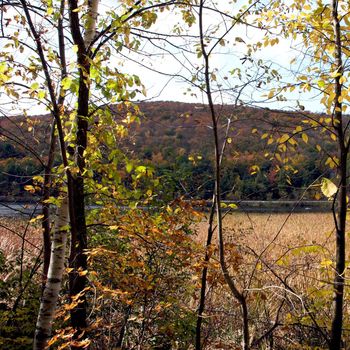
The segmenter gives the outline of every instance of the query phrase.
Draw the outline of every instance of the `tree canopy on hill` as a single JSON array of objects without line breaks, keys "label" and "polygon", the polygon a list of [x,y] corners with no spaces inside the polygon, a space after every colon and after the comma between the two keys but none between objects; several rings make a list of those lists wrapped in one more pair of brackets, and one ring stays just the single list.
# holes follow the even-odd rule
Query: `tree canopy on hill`
[{"label": "tree canopy on hill", "polygon": [[[327,154],[334,150],[334,142],[316,130],[311,130],[310,142],[305,143],[301,135],[297,135],[298,144],[289,144],[282,156],[277,152],[276,146],[271,140],[291,131],[292,126],[306,118],[306,114],[302,112],[289,112],[227,105],[222,107],[221,138],[228,137],[227,156],[223,164],[223,173],[222,184],[223,198],[232,200],[253,199],[267,200],[272,199],[296,199],[305,188],[322,175],[327,176],[330,171],[326,164]],[[177,102],[148,102],[139,104],[141,114],[140,123],[134,123],[130,128],[129,136],[121,141],[120,145],[128,154],[136,159],[140,159],[153,166],[162,180],[160,185],[164,187],[163,195],[169,198],[183,195],[189,198],[210,199],[213,182],[213,155],[209,114],[206,106],[199,104],[192,104]],[[42,170],[39,159],[46,151],[49,131],[45,116],[15,117],[10,121],[6,119],[0,120],[0,129],[5,135],[13,134],[13,141],[7,139],[0,145],[0,171],[1,195],[26,196],[25,186],[31,183],[31,177]],[[30,120],[30,126],[20,134],[15,125]],[[116,119],[122,120],[126,116],[114,109]],[[229,134],[224,136],[228,119],[231,125]],[[314,199],[315,192],[309,191],[306,198]],[[313,115],[322,119],[323,115]],[[322,144],[322,152],[318,146]]]}]

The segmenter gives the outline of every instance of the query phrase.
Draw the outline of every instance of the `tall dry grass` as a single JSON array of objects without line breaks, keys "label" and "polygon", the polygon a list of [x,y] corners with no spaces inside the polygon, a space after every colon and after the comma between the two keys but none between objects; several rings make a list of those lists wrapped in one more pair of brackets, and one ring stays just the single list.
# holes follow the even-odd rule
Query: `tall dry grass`
[{"label": "tall dry grass", "polygon": [[[249,213],[235,212],[225,216],[224,221],[224,228],[225,232],[224,239],[228,242],[243,242],[248,244],[258,250],[263,250],[269,245],[268,253],[276,256],[279,252],[278,247],[282,249],[290,246],[294,247],[298,244],[317,244],[329,246],[333,243],[334,223],[332,213]],[[199,241],[205,242],[207,231],[207,221],[205,220],[198,224],[197,235]]]},{"label": "tall dry grass", "polygon": [[[327,334],[330,326],[332,309],[332,286],[334,275],[334,248],[335,228],[332,213],[326,213],[240,213],[236,212],[226,216],[224,220],[224,237],[226,248],[226,260],[238,288],[245,293],[249,307],[252,338],[257,338],[275,324],[277,325],[273,333],[274,347],[267,343],[268,337],[259,345],[261,349],[306,349],[325,345],[324,339],[320,336],[320,332]],[[213,267],[209,278],[210,284],[208,295],[207,317],[208,325],[208,338],[220,339],[220,343],[235,347],[240,340],[241,316],[239,305],[231,295],[221,275],[219,268]],[[207,235],[207,223],[204,219],[197,227],[197,239],[204,243]],[[345,312],[345,329],[350,324],[349,313]],[[345,311],[349,310],[349,301],[345,300]],[[211,329],[221,329],[220,335]],[[213,261],[217,260],[217,255],[213,255]],[[222,343],[222,334],[225,338]]]},{"label": "tall dry grass", "polygon": [[39,255],[42,249],[42,245],[41,228],[36,224],[28,222],[28,220],[20,218],[9,218],[1,218],[0,229],[0,250],[6,259],[10,259],[16,256],[23,250],[26,259],[30,259]]}]

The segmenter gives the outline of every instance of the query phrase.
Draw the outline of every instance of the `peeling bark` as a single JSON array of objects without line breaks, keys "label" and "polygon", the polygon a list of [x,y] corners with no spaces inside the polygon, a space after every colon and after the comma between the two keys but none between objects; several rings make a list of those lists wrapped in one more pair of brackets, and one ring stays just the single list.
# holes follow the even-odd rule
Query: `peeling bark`
[{"label": "peeling bark", "polygon": [[87,18],[86,25],[86,29],[84,37],[85,46],[88,51],[90,49],[89,48],[95,36],[96,32],[96,26],[98,14],[98,8],[99,0],[89,0],[89,5]]},{"label": "peeling bark", "polygon": [[33,349],[38,350],[44,349],[47,347],[47,343],[51,335],[52,326],[59,292],[61,288],[62,277],[63,275],[66,249],[67,233],[67,225],[69,224],[68,205],[68,200],[66,196],[58,209],[53,236],[51,252],[50,263],[47,280],[40,306],[37,322]]}]

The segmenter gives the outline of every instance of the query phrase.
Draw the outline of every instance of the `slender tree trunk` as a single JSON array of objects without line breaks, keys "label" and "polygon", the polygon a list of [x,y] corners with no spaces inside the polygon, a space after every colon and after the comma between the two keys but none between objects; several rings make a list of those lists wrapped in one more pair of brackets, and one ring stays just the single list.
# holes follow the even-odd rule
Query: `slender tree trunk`
[{"label": "slender tree trunk", "polygon": [[132,309],[133,308],[129,305],[126,310],[125,313],[122,325],[120,331],[118,339],[116,344],[115,345],[116,348],[119,349],[123,349],[123,344],[124,338],[126,331],[128,320],[130,316]]},{"label": "slender tree trunk", "polygon": [[43,188],[42,205],[42,211],[43,217],[42,221],[43,237],[44,254],[43,255],[44,260],[43,263],[43,277],[42,275],[43,286],[45,286],[48,271],[50,262],[51,239],[50,234],[51,234],[50,215],[49,211],[51,206],[47,202],[50,196],[51,182],[51,176],[55,150],[56,143],[55,128],[55,122],[53,122],[52,125],[50,145],[48,156],[48,160],[45,168]]},{"label": "slender tree trunk", "polygon": [[340,79],[343,74],[342,52],[341,37],[341,32],[338,11],[338,0],[332,0],[332,10],[333,26],[335,42],[335,55],[337,71],[340,75],[335,78],[335,88],[333,125],[337,133],[339,148],[339,157],[338,172],[340,179],[339,188],[337,193],[338,199],[337,217],[335,218],[336,228],[336,262],[334,284],[334,313],[332,323],[330,350],[337,350],[341,349],[341,344],[343,321],[344,279],[345,281],[345,237],[346,231],[347,195],[347,160],[349,144],[346,144],[342,120],[342,104],[339,100],[342,92],[342,84]]},{"label": "slender tree trunk", "polygon": [[[209,216],[207,237],[206,248],[204,262],[204,267],[202,271],[201,283],[200,300],[198,308],[197,316],[196,331],[196,340],[195,342],[196,350],[201,350],[202,346],[201,339],[201,330],[203,319],[203,313],[205,308],[206,292],[208,266],[207,266],[210,259],[209,251],[208,251],[211,244],[213,235],[215,230],[213,227],[215,213],[216,207],[216,194],[217,192],[214,184],[212,203]],[[224,153],[227,145],[227,140],[230,128],[231,122],[228,118],[225,140],[223,144],[219,160],[219,166],[221,167],[222,162]]]},{"label": "slender tree trunk", "polygon": [[204,70],[205,88],[211,117],[214,143],[215,159],[215,186],[216,208],[217,227],[219,251],[219,259],[222,272],[226,282],[232,294],[240,304],[242,311],[242,322],[243,340],[242,344],[244,350],[248,350],[250,337],[249,332],[249,318],[247,305],[245,295],[239,291],[234,280],[230,275],[226,265],[223,234],[223,228],[221,204],[221,160],[222,158],[219,145],[218,120],[212,96],[210,77],[209,59],[210,53],[207,52],[203,27],[203,11],[205,0],[200,0],[199,11],[199,27],[201,51],[204,61]]},{"label": "slender tree trunk", "polygon": [[201,339],[201,333],[203,318],[203,314],[205,306],[206,293],[207,279],[208,267],[207,265],[210,259],[209,250],[212,240],[214,230],[213,229],[213,223],[215,211],[215,205],[216,201],[214,194],[212,206],[210,212],[208,228],[206,247],[204,262],[204,266],[202,272],[201,281],[200,300],[197,313],[196,334],[196,338],[195,342],[196,350],[201,350],[202,346]]},{"label": "slender tree trunk", "polygon": [[96,27],[98,14],[98,10],[99,0],[89,0],[89,7],[87,17],[86,30],[84,36],[84,40],[86,49],[89,50],[91,44],[96,34]]},{"label": "slender tree trunk", "polygon": [[95,35],[98,7],[99,0],[91,0],[88,4],[86,28],[85,36],[83,37],[80,30],[80,20],[78,11],[78,5],[76,0],[69,1],[71,31],[74,42],[78,46],[77,59],[79,66],[79,85],[77,115],[77,125],[75,159],[79,170],[78,174],[71,179],[73,192],[70,201],[71,225],[71,238],[70,265],[73,269],[69,277],[69,282],[70,296],[73,297],[79,295],[77,306],[71,310],[71,322],[73,327],[77,330],[76,336],[79,337],[80,333],[87,325],[87,305],[84,290],[87,284],[87,280],[86,275],[80,272],[87,270],[87,258],[85,252],[87,248],[87,235],[85,207],[84,179],[83,175],[85,167],[85,163],[84,152],[87,146],[88,119],[90,91],[90,60],[89,56],[91,52],[90,45]]},{"label": "slender tree trunk", "polygon": [[[54,161],[57,140],[56,131],[56,119],[61,117],[57,115],[52,124],[50,142],[50,146],[48,154],[48,159],[45,168],[43,190],[43,196],[42,211],[43,215],[42,224],[43,231],[44,253],[43,276],[43,288],[47,278],[47,274],[50,262],[51,240],[50,235],[51,231],[50,218],[50,205],[46,202],[50,196],[52,177],[52,169]],[[61,67],[61,79],[63,80],[67,75],[67,71],[65,49],[65,43],[63,23],[63,19],[65,7],[65,0],[61,0],[60,9],[60,17],[58,21],[58,32],[59,52]],[[64,89],[60,89],[57,103],[58,107],[58,111],[62,110],[66,95],[66,91]]]},{"label": "slender tree trunk", "polygon": [[51,252],[50,263],[46,285],[43,294],[37,321],[34,342],[34,350],[46,349],[48,341],[51,335],[52,325],[57,302],[62,280],[64,269],[67,235],[67,225],[69,224],[68,209],[68,199],[66,196],[57,211],[56,221],[53,235]]}]

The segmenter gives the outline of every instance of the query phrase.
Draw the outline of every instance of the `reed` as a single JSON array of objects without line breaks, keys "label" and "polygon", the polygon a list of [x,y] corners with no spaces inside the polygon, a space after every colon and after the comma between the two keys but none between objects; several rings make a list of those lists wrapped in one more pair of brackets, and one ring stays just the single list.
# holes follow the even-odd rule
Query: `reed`
[{"label": "reed", "polygon": [[[226,260],[240,290],[245,292],[249,307],[252,337],[256,339],[267,332],[269,328],[276,323],[276,330],[259,345],[261,349],[269,348],[268,341],[273,338],[276,348],[290,349],[299,348],[312,348],[317,345],[321,350],[326,344],[320,335],[320,331],[328,334],[330,325],[334,271],[334,225],[332,213],[248,213],[236,212],[225,216],[224,224],[224,235],[226,251]],[[215,342],[223,342],[229,346],[236,346],[241,336],[239,332],[241,319],[239,307],[229,292],[221,275],[219,267],[213,263],[210,270],[207,309],[207,336]],[[196,226],[197,240],[204,243],[206,239],[207,229],[206,219],[204,219]],[[346,315],[345,325],[349,325],[350,321]],[[214,262],[217,258],[215,252],[212,258]],[[347,309],[350,301],[346,300],[345,306]],[[345,332],[345,339],[349,335]],[[225,333],[225,340],[221,337]],[[221,328],[220,332],[215,332]]]}]

